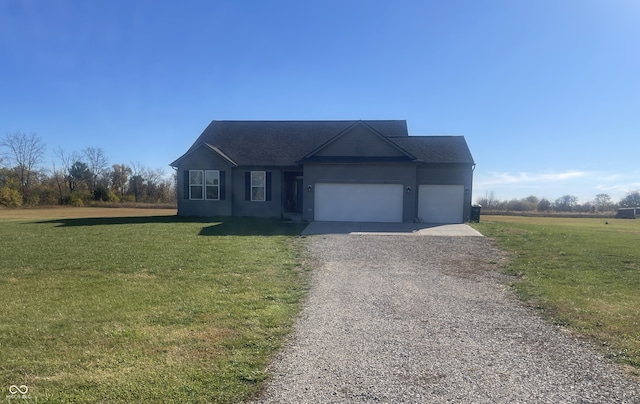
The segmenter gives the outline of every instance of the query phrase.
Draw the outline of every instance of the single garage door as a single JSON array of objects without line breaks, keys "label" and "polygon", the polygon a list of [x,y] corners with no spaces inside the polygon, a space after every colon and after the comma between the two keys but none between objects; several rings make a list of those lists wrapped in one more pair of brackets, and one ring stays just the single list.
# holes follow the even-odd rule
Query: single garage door
[{"label": "single garage door", "polygon": [[361,184],[329,183],[318,183],[315,187],[315,208],[314,221],[343,221],[366,222],[402,222],[403,210],[403,186],[399,184]]},{"label": "single garage door", "polygon": [[419,200],[418,215],[424,223],[462,223],[464,211],[464,185],[420,185],[418,198]]}]

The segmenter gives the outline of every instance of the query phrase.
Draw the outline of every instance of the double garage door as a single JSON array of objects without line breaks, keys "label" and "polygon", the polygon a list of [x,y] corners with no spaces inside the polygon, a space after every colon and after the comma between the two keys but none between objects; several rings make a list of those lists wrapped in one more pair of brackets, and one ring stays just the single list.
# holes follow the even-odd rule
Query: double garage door
[{"label": "double garage door", "polygon": [[403,186],[399,184],[357,184],[335,183],[317,183],[315,187],[315,210],[314,221],[342,221],[365,222],[403,222]]},{"label": "double garage door", "polygon": [[[403,222],[403,211],[404,189],[402,184],[357,184],[335,183],[318,183],[315,187],[315,211],[314,220],[319,221],[387,222]],[[420,185],[418,192],[418,210],[417,215],[424,223],[462,223],[464,210],[464,185]]]}]

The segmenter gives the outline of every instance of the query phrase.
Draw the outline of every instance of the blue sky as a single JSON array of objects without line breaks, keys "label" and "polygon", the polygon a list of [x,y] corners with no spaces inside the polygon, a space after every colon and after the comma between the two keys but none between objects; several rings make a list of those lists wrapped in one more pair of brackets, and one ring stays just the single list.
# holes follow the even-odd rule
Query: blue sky
[{"label": "blue sky", "polygon": [[406,119],[412,135],[464,135],[476,160],[474,199],[492,190],[499,200],[535,195],[554,199],[569,193],[584,202],[606,192],[616,201],[632,190],[640,189],[640,168],[637,163],[640,135],[640,3],[634,0],[346,1],[236,1],[0,0],[0,135],[14,131],[35,132],[47,143],[46,168],[55,161],[54,150],[79,151],[86,147],[103,147],[111,163],[136,163],[170,172],[168,164],[184,152],[211,120]]}]

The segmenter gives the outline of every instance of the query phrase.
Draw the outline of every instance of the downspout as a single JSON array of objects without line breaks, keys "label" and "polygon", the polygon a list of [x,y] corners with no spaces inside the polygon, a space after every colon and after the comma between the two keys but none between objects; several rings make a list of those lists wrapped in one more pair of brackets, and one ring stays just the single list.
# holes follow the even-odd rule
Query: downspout
[{"label": "downspout", "polygon": [[471,219],[471,211],[473,204],[472,196],[473,194],[473,172],[475,171],[476,165],[477,164],[473,163],[471,169],[472,167],[472,174],[470,180],[471,180],[470,187],[470,192],[469,199],[470,197],[469,209],[470,209],[467,219],[466,217],[466,221],[470,221]]}]

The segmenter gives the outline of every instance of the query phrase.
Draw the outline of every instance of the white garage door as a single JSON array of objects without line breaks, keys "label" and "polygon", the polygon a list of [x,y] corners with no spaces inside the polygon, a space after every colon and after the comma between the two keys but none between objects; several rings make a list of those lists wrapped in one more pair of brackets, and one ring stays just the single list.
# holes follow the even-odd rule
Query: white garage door
[{"label": "white garage door", "polygon": [[464,199],[464,185],[419,185],[419,197],[418,215],[424,223],[463,223]]},{"label": "white garage door", "polygon": [[403,186],[399,184],[354,184],[318,183],[315,187],[315,210],[314,221],[343,221],[366,222],[402,222],[403,204]]}]

